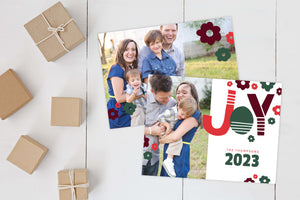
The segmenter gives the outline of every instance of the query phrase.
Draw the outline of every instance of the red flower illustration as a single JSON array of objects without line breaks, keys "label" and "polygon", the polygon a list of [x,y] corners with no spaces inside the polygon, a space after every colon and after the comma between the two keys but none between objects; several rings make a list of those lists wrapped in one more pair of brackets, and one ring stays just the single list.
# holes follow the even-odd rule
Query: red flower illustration
[{"label": "red flower illustration", "polygon": [[282,88],[278,88],[276,91],[277,94],[280,95],[282,94]]},{"label": "red flower illustration", "polygon": [[226,36],[227,40],[227,42],[231,44],[231,46],[234,42],[234,39],[233,32],[229,32]]},{"label": "red flower illustration", "polygon": [[[198,29],[196,33],[199,37],[200,35],[200,41],[203,43],[209,43],[207,44],[212,45],[216,42],[214,41],[219,41],[221,40],[220,27],[216,26],[214,26],[212,22],[210,22],[202,24],[199,30]],[[212,35],[210,36],[207,35],[207,31],[212,31]]]},{"label": "red flower illustration", "polygon": [[235,81],[237,84],[237,88],[240,88],[241,90],[248,89],[250,86],[250,81],[237,80]]},{"label": "red flower illustration", "polygon": [[120,108],[121,106],[121,104],[117,102],[116,105],[115,103],[116,108]]},{"label": "red flower illustration", "polygon": [[144,147],[148,147],[149,145],[149,138],[148,138],[144,136]]},{"label": "red flower illustration", "polygon": [[258,88],[257,84],[253,83],[252,85],[252,89],[256,90]]},{"label": "red flower illustration", "polygon": [[254,183],[255,181],[251,178],[246,178],[248,179],[244,180],[244,182],[248,182],[249,184],[249,182]]},{"label": "red flower illustration", "polygon": [[114,120],[119,117],[118,115],[118,111],[113,108],[112,108],[108,110],[109,119],[110,119]]},{"label": "red flower illustration", "polygon": [[272,109],[275,115],[280,115],[281,107],[280,105],[276,105],[276,106],[272,108],[274,109]]},{"label": "red flower illustration", "polygon": [[257,173],[256,175],[255,173],[253,176],[254,179],[257,179],[258,177]]},{"label": "red flower illustration", "polygon": [[152,144],[152,148],[155,152],[158,148],[158,144],[157,143],[154,143]]},{"label": "red flower illustration", "polygon": [[227,86],[231,87],[233,84],[231,81],[228,81],[227,84]]}]

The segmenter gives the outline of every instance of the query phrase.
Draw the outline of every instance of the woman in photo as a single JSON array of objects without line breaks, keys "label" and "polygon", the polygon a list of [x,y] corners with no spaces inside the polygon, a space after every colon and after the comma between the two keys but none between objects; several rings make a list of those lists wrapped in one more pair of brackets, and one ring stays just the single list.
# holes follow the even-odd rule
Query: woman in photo
[{"label": "woman in photo", "polygon": [[[181,151],[180,156],[174,156],[173,160],[175,172],[176,172],[176,177],[181,177],[186,178],[190,170],[190,144],[201,123],[201,114],[199,104],[199,100],[197,91],[193,83],[187,82],[181,82],[178,86],[176,90],[176,99],[178,104],[182,99],[187,97],[191,97],[195,99],[197,103],[197,111],[193,115],[193,116],[186,119],[182,119],[177,121],[171,133],[165,137],[162,138],[158,141],[162,144],[165,144],[164,149],[163,160],[167,159],[167,155],[166,151],[170,143],[175,142],[182,138],[183,146]],[[161,176],[169,176],[165,170],[162,166]]]},{"label": "woman in photo", "polygon": [[124,107],[126,100],[126,96],[125,92],[127,83],[125,77],[125,73],[130,69],[137,68],[138,59],[138,49],[137,44],[134,40],[130,39],[124,39],[119,45],[118,47],[114,64],[108,69],[108,73],[107,82],[108,86],[109,100],[107,104],[109,119],[110,128],[113,129],[113,128],[128,127],[131,125],[131,116],[125,112]]}]

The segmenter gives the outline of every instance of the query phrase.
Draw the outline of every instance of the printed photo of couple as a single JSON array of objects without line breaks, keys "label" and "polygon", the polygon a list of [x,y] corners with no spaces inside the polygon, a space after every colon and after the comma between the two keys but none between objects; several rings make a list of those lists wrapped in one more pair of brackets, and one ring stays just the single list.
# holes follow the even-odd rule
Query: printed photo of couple
[{"label": "printed photo of couple", "polygon": [[[200,178],[205,179],[206,171],[206,163],[208,139],[208,134],[202,127],[202,114],[209,114],[211,91],[211,79],[172,76],[152,75],[149,78],[149,87],[147,93],[147,103],[143,150],[143,158],[142,175],[160,176]],[[202,99],[198,98],[202,95]]]},{"label": "printed photo of couple", "polygon": [[[152,27],[106,33],[102,33],[98,35],[103,73],[109,125],[110,129],[145,125],[145,130],[142,175],[157,175],[175,177],[182,177],[205,178],[205,171],[207,144],[207,135],[201,127],[201,122],[203,111],[200,101],[206,101],[208,115],[210,105],[209,96],[210,88],[209,84],[195,84],[184,77],[198,77],[232,79],[238,79],[238,73],[231,19],[230,17],[190,22],[169,24]],[[195,142],[194,152],[191,141],[198,133],[204,137],[196,138],[201,141]]]}]

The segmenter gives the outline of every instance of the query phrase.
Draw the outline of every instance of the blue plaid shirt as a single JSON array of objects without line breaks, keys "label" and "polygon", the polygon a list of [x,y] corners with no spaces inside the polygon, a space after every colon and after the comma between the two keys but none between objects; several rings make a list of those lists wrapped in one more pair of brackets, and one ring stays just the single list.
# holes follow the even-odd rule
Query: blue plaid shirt
[{"label": "blue plaid shirt", "polygon": [[[141,98],[134,100],[133,103],[138,106],[139,105],[145,109],[146,109],[146,105],[147,105],[145,98],[141,97]],[[135,96],[138,96],[146,93],[147,91],[147,84],[143,83],[142,84],[140,87],[140,92]],[[128,84],[127,83],[126,90],[125,92],[130,95],[133,93],[134,89],[133,87]]]}]

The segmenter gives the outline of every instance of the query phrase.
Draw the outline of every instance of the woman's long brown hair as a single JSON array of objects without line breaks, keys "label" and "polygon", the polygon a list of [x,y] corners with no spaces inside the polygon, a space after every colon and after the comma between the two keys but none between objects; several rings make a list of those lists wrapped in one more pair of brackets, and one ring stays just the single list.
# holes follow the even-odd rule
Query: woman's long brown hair
[{"label": "woman's long brown hair", "polygon": [[138,64],[138,48],[137,44],[134,40],[130,39],[126,39],[122,40],[118,47],[114,63],[108,70],[107,74],[109,74],[110,71],[112,67],[113,66],[117,64],[118,64],[123,68],[125,69],[125,73],[123,74],[126,74],[126,71],[130,69],[126,64],[126,60],[125,62],[123,55],[129,43],[132,42],[135,44],[136,48],[136,58],[132,64],[132,68],[137,68]]},{"label": "woman's long brown hair", "polygon": [[199,98],[198,93],[194,84],[186,81],[181,82],[177,87],[176,90],[176,94],[177,94],[178,89],[181,85],[185,84],[189,86],[191,90],[191,94],[196,101],[197,103],[197,111],[198,109],[201,114],[200,118],[201,120],[201,128],[203,128],[202,121],[202,115],[199,104]]}]

